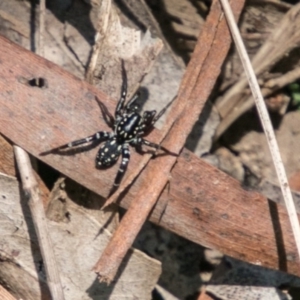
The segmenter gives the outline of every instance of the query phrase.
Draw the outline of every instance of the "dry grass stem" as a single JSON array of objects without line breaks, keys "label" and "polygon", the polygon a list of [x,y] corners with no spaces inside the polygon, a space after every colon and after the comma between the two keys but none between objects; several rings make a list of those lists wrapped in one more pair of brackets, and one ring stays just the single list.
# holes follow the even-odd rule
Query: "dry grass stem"
[{"label": "dry grass stem", "polygon": [[55,258],[52,244],[48,230],[46,218],[42,201],[40,198],[38,186],[32,170],[29,156],[23,149],[17,146],[14,146],[14,151],[18,168],[20,175],[25,196],[28,199],[33,221],[38,239],[45,267],[48,285],[53,299],[58,300],[65,300],[63,292],[62,285],[60,281],[59,272]]},{"label": "dry grass stem", "polygon": [[255,73],[239,32],[238,28],[229,4],[227,0],[221,0],[222,5],[235,43],[247,76],[248,80],[260,118],[262,125],[264,129],[271,154],[277,174],[289,216],[299,256],[300,258],[300,230],[299,223],[294,203],[284,167],[271,121],[262,95],[260,89]]}]

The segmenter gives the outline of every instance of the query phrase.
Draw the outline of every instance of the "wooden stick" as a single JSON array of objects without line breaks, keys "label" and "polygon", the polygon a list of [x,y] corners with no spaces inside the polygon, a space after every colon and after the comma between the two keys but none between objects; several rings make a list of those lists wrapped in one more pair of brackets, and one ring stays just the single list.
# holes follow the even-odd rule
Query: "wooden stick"
[{"label": "wooden stick", "polygon": [[14,146],[15,155],[23,187],[24,193],[28,201],[32,216],[44,263],[47,277],[47,282],[53,299],[63,300],[64,296],[62,286],[60,281],[59,272],[55,258],[52,243],[50,239],[50,235],[48,231],[45,213],[42,201],[40,199],[38,185],[32,170],[28,154],[21,148],[17,146]]},{"label": "wooden stick", "polygon": [[[115,107],[115,102],[96,88],[78,79],[52,63],[41,58],[0,36],[0,60],[2,64],[0,71],[0,127],[1,133],[33,155],[89,189],[104,197],[108,194],[119,166],[103,171],[96,170],[94,164],[97,148],[74,156],[62,156],[56,155],[40,156],[41,152],[51,149],[77,138],[81,138],[100,130],[109,130],[102,118],[95,100],[96,95],[112,112]],[[219,250],[227,255],[253,263],[299,275],[297,253],[285,207],[268,201],[265,197],[256,192],[243,189],[237,181],[214,167],[204,162],[188,150],[183,150],[170,174],[172,179],[149,216],[151,221],[196,243]],[[121,207],[128,208],[143,184],[142,178],[137,178],[120,202]],[[41,89],[23,84],[22,78],[31,78],[42,77],[48,82],[48,88]],[[142,157],[133,151],[128,173],[138,165]],[[155,129],[147,139],[154,141],[159,135],[159,131]]]},{"label": "wooden stick", "polygon": [[[175,116],[176,122],[172,127],[163,145],[167,149],[175,153],[181,150],[190,131],[197,120],[220,72],[222,63],[226,56],[230,46],[231,41],[229,32],[226,23],[224,19],[220,21],[222,13],[221,8],[218,1],[214,1],[201,34],[186,72],[181,84],[178,96],[171,111],[170,116],[175,111],[177,114]],[[160,157],[149,163],[148,167],[142,175],[143,184],[131,204],[127,212],[121,221],[120,225],[94,268],[95,272],[99,275],[100,281],[110,282],[114,278],[123,259],[160,195],[163,189],[170,178],[170,171],[176,161],[176,157],[172,156]],[[244,4],[243,0],[236,3],[235,12],[239,15]],[[183,113],[178,114],[179,107],[183,108]],[[220,44],[215,44],[216,40]],[[210,80],[206,80],[208,76]]]}]

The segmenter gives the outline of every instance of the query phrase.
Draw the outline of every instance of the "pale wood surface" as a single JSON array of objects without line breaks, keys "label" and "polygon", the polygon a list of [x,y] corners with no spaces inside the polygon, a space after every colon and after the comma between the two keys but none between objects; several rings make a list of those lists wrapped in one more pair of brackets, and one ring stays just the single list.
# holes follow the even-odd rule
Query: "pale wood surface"
[{"label": "pale wood surface", "polygon": [[0,285],[0,299],[5,300],[16,300],[16,298],[11,295],[5,288]]}]

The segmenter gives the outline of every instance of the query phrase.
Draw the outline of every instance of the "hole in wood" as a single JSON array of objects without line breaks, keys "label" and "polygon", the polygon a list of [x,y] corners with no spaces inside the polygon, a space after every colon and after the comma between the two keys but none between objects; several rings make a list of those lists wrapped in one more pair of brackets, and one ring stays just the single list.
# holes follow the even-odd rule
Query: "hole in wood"
[{"label": "hole in wood", "polygon": [[39,78],[34,78],[30,80],[28,80],[28,84],[33,87],[44,88],[48,87],[47,86],[47,82],[46,79],[45,79],[41,77],[37,77]]}]

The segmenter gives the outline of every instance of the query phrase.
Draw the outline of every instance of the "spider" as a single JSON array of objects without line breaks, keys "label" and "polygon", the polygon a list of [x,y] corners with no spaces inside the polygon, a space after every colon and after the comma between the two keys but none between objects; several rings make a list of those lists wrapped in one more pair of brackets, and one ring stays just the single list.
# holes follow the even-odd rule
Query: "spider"
[{"label": "spider", "polygon": [[73,141],[41,154],[46,154],[50,152],[58,152],[63,149],[69,149],[84,144],[96,142],[104,142],[99,149],[95,160],[96,168],[108,168],[115,164],[120,156],[122,156],[122,160],[113,185],[110,195],[118,188],[125,173],[130,159],[130,151],[129,146],[135,147],[138,152],[142,153],[142,144],[154,148],[156,151],[161,149],[170,154],[172,154],[172,152],[157,144],[150,142],[142,137],[150,133],[154,127],[155,122],[163,115],[172,102],[168,103],[157,115],[155,110],[149,111],[145,111],[142,116],[137,112],[139,108],[135,103],[139,96],[137,93],[125,104],[127,92],[127,76],[123,60],[122,63],[122,85],[120,98],[116,107],[114,117],[109,112],[105,106],[96,98],[100,107],[105,120],[109,126],[113,129],[113,132],[100,131],[85,138]]}]

